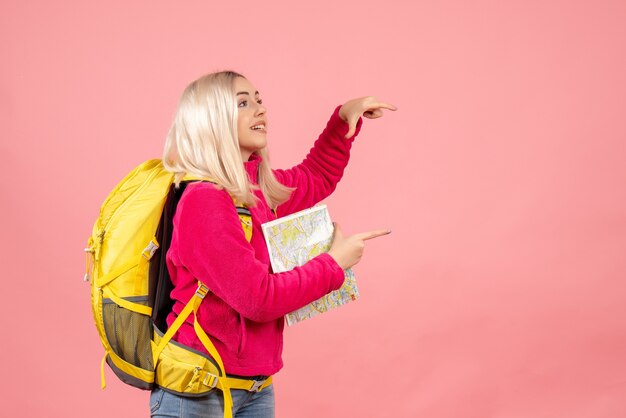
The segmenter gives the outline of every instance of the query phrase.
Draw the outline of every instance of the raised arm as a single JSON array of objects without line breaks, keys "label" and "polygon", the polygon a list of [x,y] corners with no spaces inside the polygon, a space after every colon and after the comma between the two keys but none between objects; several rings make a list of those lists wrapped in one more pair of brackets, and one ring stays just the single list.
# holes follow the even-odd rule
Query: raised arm
[{"label": "raised arm", "polygon": [[383,116],[382,109],[396,110],[395,106],[386,103],[380,102],[372,95],[347,101],[344,105],[336,107],[326,127],[314,144],[306,158],[299,165],[287,170],[275,170],[274,172],[278,180],[287,186],[296,188],[290,199],[277,208],[278,216],[283,216],[312,206],[330,195],[335,189],[343,174],[345,168],[348,164],[352,143],[360,131],[362,124],[362,116],[373,119]]},{"label": "raised arm", "polygon": [[284,216],[312,206],[330,195],[335,189],[337,184],[343,175],[346,166],[349,160],[351,146],[362,125],[362,120],[358,120],[355,135],[348,139],[344,137],[349,132],[349,124],[338,115],[342,106],[337,106],[326,126],[303,161],[299,164],[287,170],[273,170],[278,181],[287,186],[296,188],[289,200],[277,208],[278,216]]}]

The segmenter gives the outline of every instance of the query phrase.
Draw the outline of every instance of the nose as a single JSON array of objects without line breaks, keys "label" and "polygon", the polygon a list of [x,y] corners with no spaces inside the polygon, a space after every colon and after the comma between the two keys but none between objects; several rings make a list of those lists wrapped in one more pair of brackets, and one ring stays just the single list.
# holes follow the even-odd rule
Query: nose
[{"label": "nose", "polygon": [[258,104],[257,109],[255,113],[256,116],[264,115],[266,113],[266,109],[262,104]]}]

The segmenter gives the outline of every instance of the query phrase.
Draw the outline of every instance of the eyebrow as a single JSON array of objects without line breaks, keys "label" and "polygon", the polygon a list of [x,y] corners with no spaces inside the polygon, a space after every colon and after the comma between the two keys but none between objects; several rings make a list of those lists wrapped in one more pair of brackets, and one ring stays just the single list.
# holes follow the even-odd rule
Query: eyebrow
[{"label": "eyebrow", "polygon": [[[243,95],[241,94],[249,95],[249,93],[245,91],[241,91],[243,92],[237,92],[236,95]],[[260,93],[257,91],[255,91],[255,95],[257,95]]]}]

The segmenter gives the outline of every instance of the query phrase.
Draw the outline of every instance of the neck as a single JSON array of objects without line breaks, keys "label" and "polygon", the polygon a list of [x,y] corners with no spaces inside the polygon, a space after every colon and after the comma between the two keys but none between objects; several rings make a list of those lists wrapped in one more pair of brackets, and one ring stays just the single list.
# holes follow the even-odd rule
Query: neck
[{"label": "neck", "polygon": [[243,150],[240,150],[241,156],[244,163],[248,161],[249,161],[250,157],[252,154],[252,152]]}]

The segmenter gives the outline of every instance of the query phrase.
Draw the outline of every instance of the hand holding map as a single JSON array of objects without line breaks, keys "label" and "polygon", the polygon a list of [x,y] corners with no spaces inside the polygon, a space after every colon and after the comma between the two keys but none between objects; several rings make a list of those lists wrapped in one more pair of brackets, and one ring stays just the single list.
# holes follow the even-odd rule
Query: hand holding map
[{"label": "hand holding map", "polygon": [[[275,273],[286,271],[304,264],[309,260],[330,249],[334,231],[335,234],[335,251],[339,253],[338,257],[346,265],[355,265],[362,253],[363,241],[389,232],[380,231],[344,237],[340,230],[333,231],[333,226],[326,205],[321,205],[263,224],[262,228],[269,252],[272,268]],[[344,270],[345,280],[341,288],[328,294],[316,301],[286,315],[287,324],[291,325],[357,299],[359,295],[354,275],[350,268],[346,268],[338,263]]]}]

